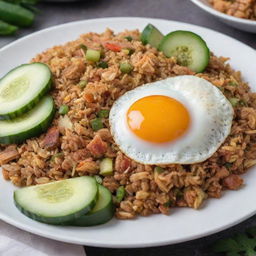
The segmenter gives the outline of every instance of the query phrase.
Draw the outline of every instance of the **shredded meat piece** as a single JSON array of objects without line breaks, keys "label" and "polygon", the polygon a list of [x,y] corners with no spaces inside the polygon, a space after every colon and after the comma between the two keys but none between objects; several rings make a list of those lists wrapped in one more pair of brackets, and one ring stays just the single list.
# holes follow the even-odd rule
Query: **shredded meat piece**
[{"label": "shredded meat piece", "polygon": [[1,165],[5,164],[19,157],[19,154],[15,146],[11,146],[7,148],[2,152],[0,154],[0,165]]},{"label": "shredded meat piece", "polygon": [[96,174],[98,172],[99,168],[98,164],[94,161],[93,160],[92,158],[89,158],[85,160],[80,162],[77,166],[76,169],[79,172],[87,172],[92,174]]},{"label": "shredded meat piece", "polygon": [[115,162],[115,170],[119,172],[123,172],[129,169],[131,165],[131,160],[129,159],[120,152],[117,155]]},{"label": "shredded meat piece", "polygon": [[243,183],[243,179],[239,176],[235,174],[232,174],[230,175],[224,179],[223,180],[223,186],[224,186],[228,189],[232,190],[236,190],[240,188]]},{"label": "shredded meat piece", "polygon": [[91,153],[93,155],[96,157],[100,157],[101,156],[105,153],[106,153],[107,149],[107,143],[103,141],[99,135],[95,135],[93,139],[87,146],[87,148]]},{"label": "shredded meat piece", "polygon": [[229,171],[224,167],[223,167],[217,172],[216,177],[221,179],[226,177],[229,176]]},{"label": "shredded meat piece", "polygon": [[80,149],[73,153],[73,157],[72,158],[76,161],[84,160],[86,158],[90,156],[90,151],[89,153],[88,149],[83,148],[85,149]]},{"label": "shredded meat piece", "polygon": [[187,67],[178,65],[177,66],[176,64],[173,68],[173,72],[178,75],[193,75],[196,73],[192,71]]},{"label": "shredded meat piece", "polygon": [[44,139],[43,143],[43,147],[49,150],[49,149],[53,149],[57,147],[59,143],[59,129],[57,127],[53,127],[49,129]]},{"label": "shredded meat piece", "polygon": [[107,128],[104,128],[99,130],[95,133],[97,134],[104,140],[111,140],[112,138],[112,136],[110,132]]},{"label": "shredded meat piece", "polygon": [[78,77],[78,73],[80,76],[85,70],[85,66],[84,62],[77,58],[77,63],[74,63],[69,66],[68,67],[64,69],[63,74],[66,77],[70,79],[76,79]]}]

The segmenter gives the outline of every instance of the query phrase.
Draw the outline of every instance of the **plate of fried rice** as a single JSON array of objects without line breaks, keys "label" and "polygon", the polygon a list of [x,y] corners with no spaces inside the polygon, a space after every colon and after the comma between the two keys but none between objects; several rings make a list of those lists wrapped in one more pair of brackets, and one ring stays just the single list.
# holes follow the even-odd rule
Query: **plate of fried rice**
[{"label": "plate of fried rice", "polygon": [[232,1],[224,0],[191,0],[192,2],[203,10],[217,18],[224,23],[238,29],[248,32],[255,33],[256,31],[256,24],[255,20],[256,14],[256,1],[246,0],[242,1],[236,0]]},{"label": "plate of fried rice", "polygon": [[[173,21],[135,17],[133,18],[106,18],[74,22],[46,29],[32,34],[16,41],[0,49],[1,68],[0,78],[15,67],[25,63],[42,63],[47,65],[52,74],[52,88],[49,93],[57,110],[50,128],[39,135],[16,144],[0,144],[0,188],[0,219],[23,230],[45,237],[70,243],[103,247],[124,248],[157,246],[177,243],[203,237],[228,228],[256,214],[256,207],[254,203],[256,173],[254,165],[256,164],[256,98],[255,65],[256,54],[255,50],[230,37],[202,27]],[[122,136],[118,137],[115,133],[120,131],[116,127],[118,112],[133,96],[132,91],[148,96],[141,88],[143,84],[159,85],[162,80],[176,82],[184,79],[196,83],[200,79],[225,101],[232,116],[227,136],[216,146],[216,150],[203,159],[198,160],[201,153],[197,144],[189,144],[193,151],[195,161],[165,161],[164,154],[152,161],[160,149],[146,151],[145,146],[140,148],[148,153],[133,156],[137,150],[130,150],[141,144]],[[87,227],[67,225],[51,225],[33,220],[22,214],[15,206],[13,199],[13,192],[19,189],[84,176],[94,176],[113,195],[115,207],[114,218],[102,225]],[[147,24],[151,24],[164,34],[177,30],[176,36],[183,36],[185,30],[189,36],[193,32],[192,40],[202,38],[209,49],[209,59],[204,68],[185,65],[177,56],[166,56],[164,44],[157,49],[148,42],[144,43],[141,34]],[[111,163],[111,171],[102,172],[102,158],[105,165]],[[146,158],[149,151],[151,158]],[[214,137],[210,143],[214,144]]]}]

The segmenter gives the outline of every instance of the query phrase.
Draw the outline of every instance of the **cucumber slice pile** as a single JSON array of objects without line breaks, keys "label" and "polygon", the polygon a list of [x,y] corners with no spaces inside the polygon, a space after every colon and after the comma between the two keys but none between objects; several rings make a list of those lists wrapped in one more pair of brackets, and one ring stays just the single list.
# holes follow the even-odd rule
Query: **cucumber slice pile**
[{"label": "cucumber slice pile", "polygon": [[99,187],[99,193],[97,202],[94,208],[88,213],[70,223],[70,225],[79,226],[91,226],[103,224],[107,222],[113,218],[114,212],[114,208],[112,200],[112,195],[110,191],[102,185],[98,185]]},{"label": "cucumber slice pile", "polygon": [[21,143],[27,139],[38,135],[47,130],[53,119],[55,111],[53,100],[50,96],[45,96],[51,87],[52,77],[51,72],[47,65],[40,63],[33,63],[31,64],[24,64],[12,70],[3,77],[0,81],[0,143],[3,144]]},{"label": "cucumber slice pile", "polygon": [[82,216],[91,210],[95,206],[98,193],[98,186],[95,179],[92,177],[85,176],[66,180],[58,181],[46,184],[27,187],[14,191],[14,200],[17,207],[21,212],[30,218],[40,222],[51,224],[61,224],[68,221],[72,221]]},{"label": "cucumber slice pile", "polygon": [[50,96],[45,96],[33,109],[19,117],[9,120],[0,120],[0,143],[4,144],[21,143],[27,139],[38,135],[47,130],[51,123],[53,119],[55,111],[53,100]]},{"label": "cucumber slice pile", "polygon": [[154,26],[152,24],[148,24],[144,29],[141,35],[141,40],[144,45],[149,44],[153,47],[158,48],[163,37],[163,34]]},{"label": "cucumber slice pile", "polygon": [[30,64],[25,64],[18,67],[12,70],[3,77],[0,81],[0,119],[11,119],[21,115],[34,107],[44,95],[48,92],[51,87],[51,72],[47,65],[40,63],[34,63]]},{"label": "cucumber slice pile", "polygon": [[90,226],[99,225],[108,222],[114,216],[114,207],[111,193],[108,189],[97,183],[95,178],[86,176],[59,181],[46,184],[27,187],[14,191],[14,200],[17,207],[23,214],[32,219],[43,223],[59,225]]},{"label": "cucumber slice pile", "polygon": [[182,66],[186,66],[193,71],[198,73],[204,71],[207,66],[209,62],[210,56],[210,52],[208,47],[205,41],[198,35],[192,32],[188,31],[175,31],[163,36],[159,30],[149,23],[144,29],[141,35],[141,40],[143,44],[149,44],[152,46],[157,48],[164,53],[166,57],[175,57],[178,64]]}]

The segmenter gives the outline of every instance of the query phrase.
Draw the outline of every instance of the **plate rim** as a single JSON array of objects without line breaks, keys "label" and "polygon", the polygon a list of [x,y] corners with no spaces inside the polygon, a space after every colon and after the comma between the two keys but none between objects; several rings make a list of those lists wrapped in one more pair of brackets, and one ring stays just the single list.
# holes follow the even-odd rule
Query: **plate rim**
[{"label": "plate rim", "polygon": [[[60,234],[54,235],[45,232],[35,227],[23,224],[20,222],[7,216],[0,212],[0,219],[16,227],[34,234],[44,237],[59,241],[75,244],[85,245],[92,246],[114,248],[136,248],[147,247],[160,246],[174,244],[192,240],[207,236],[224,230],[233,226],[253,216],[256,212],[256,207],[255,210],[246,214],[241,218],[222,226],[218,228],[214,228],[209,231],[206,231],[197,235],[193,235],[187,236],[181,239],[180,238],[171,240],[166,239],[162,239],[160,243],[159,241],[154,242],[154,241],[123,244],[117,244],[105,242],[103,241],[99,242],[91,240],[84,241],[68,239]],[[194,27],[204,29],[218,34],[223,37],[226,37],[227,39],[235,41],[241,45],[241,46],[246,47],[251,51],[255,52],[255,49],[238,40],[217,31],[215,31],[206,27],[172,20],[154,18],[144,17],[109,17],[105,18],[90,19],[75,21],[61,24],[43,29],[25,36],[10,43],[4,46],[0,50],[0,54],[10,47],[24,40],[26,40],[43,32],[54,30],[60,28],[64,26],[66,27],[81,24],[85,22],[102,22],[115,21],[117,22],[121,20],[137,20],[139,19],[144,21],[149,20],[152,22],[152,20],[166,22],[174,22],[178,24],[188,25]]]},{"label": "plate rim", "polygon": [[[161,18],[139,17],[135,16],[128,16],[120,17],[122,16],[118,17],[106,17],[102,18],[88,19],[80,20],[69,22],[64,23],[48,27],[37,31],[24,36],[9,43],[0,48],[0,53],[15,44],[19,42],[34,36],[43,32],[51,31],[52,30],[57,29],[60,27],[66,26],[70,26],[88,21],[92,22],[101,20],[102,21],[114,20],[131,19],[139,19],[143,20],[147,19],[159,21],[172,22],[183,24],[185,24],[200,28],[206,29],[223,36],[236,41],[244,46],[248,47],[249,48],[254,51],[256,50],[251,46],[237,39],[225,34],[210,28],[203,26],[188,23],[174,20],[170,20]],[[192,0],[190,1],[194,1],[196,0]]]}]

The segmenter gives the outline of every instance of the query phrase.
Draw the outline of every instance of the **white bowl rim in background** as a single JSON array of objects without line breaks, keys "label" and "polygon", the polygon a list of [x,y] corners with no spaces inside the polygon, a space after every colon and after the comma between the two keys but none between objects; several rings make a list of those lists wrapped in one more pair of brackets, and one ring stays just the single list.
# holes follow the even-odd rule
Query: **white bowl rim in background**
[{"label": "white bowl rim in background", "polygon": [[[256,34],[256,21],[248,19],[244,19],[233,16],[226,14],[214,9],[210,4],[206,4],[205,2],[209,1],[207,0],[189,0],[199,7],[205,11],[222,20],[228,22],[229,25],[234,26],[237,24],[243,25],[243,27],[248,26],[248,29],[253,28],[255,27],[255,31],[254,31]],[[246,30],[246,29],[241,28],[237,27],[237,29]],[[252,32],[251,30],[250,32]],[[232,24],[234,25],[231,25]],[[248,30],[247,31],[248,33]]]}]

